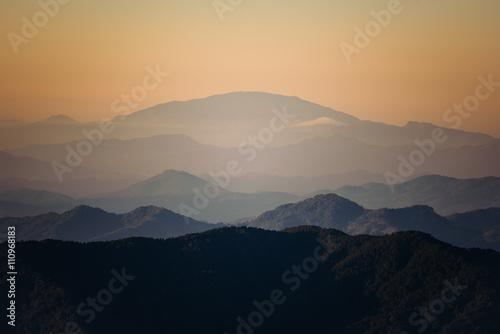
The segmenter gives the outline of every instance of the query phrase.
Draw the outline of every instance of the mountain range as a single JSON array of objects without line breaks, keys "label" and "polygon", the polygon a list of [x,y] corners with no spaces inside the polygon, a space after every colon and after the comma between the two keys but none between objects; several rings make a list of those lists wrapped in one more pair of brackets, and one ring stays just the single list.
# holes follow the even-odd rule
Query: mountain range
[{"label": "mountain range", "polygon": [[[333,190],[324,190],[312,193],[306,192],[299,195],[291,193],[265,191],[254,193],[235,192],[227,190],[236,179],[230,179],[228,188],[218,187],[219,191],[214,198],[209,198],[205,208],[198,210],[193,202],[195,199],[200,200],[195,189],[203,193],[207,184],[217,184],[216,180],[208,175],[203,179],[186,172],[168,170],[151,178],[131,185],[120,190],[92,197],[72,197],[57,193],[29,189],[7,190],[0,192],[0,217],[19,217],[52,212],[61,213],[79,205],[88,205],[116,213],[126,213],[138,207],[153,205],[166,208],[175,212],[186,215],[191,211],[193,219],[213,222],[228,222],[256,216],[280,205],[306,199],[317,194],[334,193],[360,204],[367,209],[394,208],[401,208],[418,205],[426,205],[434,208],[438,214],[445,216],[455,213],[500,206],[500,179],[494,177],[464,180],[434,175],[422,176],[396,186],[394,194],[386,184],[378,183],[371,183],[356,187],[343,187]],[[180,204],[192,208],[181,213]],[[256,181],[253,186],[260,187]],[[301,182],[307,182],[306,178]],[[263,178],[267,182],[272,182]]]},{"label": "mountain range", "polygon": [[[361,120],[351,115],[291,96],[286,96],[261,92],[234,92],[188,101],[176,101],[162,104],[127,115],[116,116],[112,121],[116,128],[109,138],[128,139],[168,134],[184,134],[202,143],[226,148],[234,147],[269,124],[270,120],[275,116],[274,108],[283,113],[285,108],[295,118],[290,118],[290,127],[284,130],[283,136],[276,136],[274,145],[283,146],[322,134],[339,134],[357,139],[365,143],[382,146],[413,145],[415,138],[428,138],[435,126],[428,123],[410,122],[402,127]],[[62,114],[37,123],[28,123],[16,122],[15,131],[9,128],[14,119],[4,125],[0,141],[2,150],[24,147],[33,144],[54,144],[85,139],[81,132],[83,129],[98,128],[97,122],[80,123]],[[468,145],[478,146],[499,141],[491,136],[475,133],[470,133],[454,129],[447,129],[449,139],[443,146],[447,148]]]},{"label": "mountain range", "polygon": [[333,191],[339,195],[351,199],[367,208],[376,209],[384,207],[398,208],[416,205],[428,205],[434,208],[439,214],[448,215],[455,213],[500,206],[500,178],[494,177],[489,177],[473,179],[460,179],[435,175],[426,175],[395,186],[393,192],[387,184],[377,183],[370,183],[359,186],[344,186]]},{"label": "mountain range", "polygon": [[499,208],[493,208],[482,210],[480,215],[475,211],[471,213],[456,214],[448,218],[437,215],[432,207],[422,205],[396,209],[385,208],[374,210],[366,209],[356,203],[335,194],[326,194],[313,197],[300,202],[282,205],[242,224],[242,225],[272,230],[278,230],[305,225],[336,229],[352,235],[364,234],[375,235],[389,234],[400,231],[416,230],[433,235],[437,239],[462,247],[473,247],[490,248],[500,251],[500,237],[498,233],[500,226],[500,215]]},{"label": "mountain range", "polygon": [[[64,174],[61,183],[52,167],[53,162],[64,164],[82,142],[91,143],[82,131],[95,134],[99,127],[98,122],[82,123],[60,115],[39,123],[5,122],[1,124],[0,143],[0,161],[4,167],[0,175],[0,189],[11,190],[26,188],[56,192],[78,197],[102,195],[150,178],[169,169],[181,170],[201,177],[224,170],[230,161],[237,161],[242,169],[228,190],[246,193],[259,191],[305,193],[336,188],[346,185],[356,186],[369,182],[385,182],[385,172],[397,173],[403,158],[407,160],[415,150],[424,150],[417,142],[424,143],[428,154],[423,164],[416,167],[414,172],[404,177],[405,181],[428,173],[458,178],[500,177],[500,140],[487,135],[439,127],[426,123],[410,122],[403,127],[362,120],[344,113],[293,97],[257,92],[236,92],[183,102],[170,102],[127,115],[120,115],[112,120],[112,131],[102,136],[89,154],[83,157],[77,167]],[[441,132],[445,140],[439,143],[430,143],[436,130]]]},{"label": "mountain range", "polygon": [[[116,114],[112,121],[83,123],[61,114],[33,124],[16,120],[0,121],[0,252],[12,267],[0,266],[0,289],[15,293],[17,326],[8,330],[14,333],[247,333],[413,333],[486,334],[500,332],[496,317],[500,311],[500,138],[413,121],[401,126],[372,122],[295,97],[258,92],[234,92],[195,100],[170,102],[125,115]],[[15,227],[15,250],[11,236],[5,233]],[[9,270],[16,270],[15,283]],[[1,307],[9,308],[2,297]]]},{"label": "mountain range", "polygon": [[[242,219],[235,224],[271,230],[283,230],[287,228],[310,225],[339,230],[352,235],[366,234],[371,235],[383,235],[403,231],[414,230],[430,234],[438,239],[460,247],[471,247],[490,248],[500,251],[500,208],[492,208],[457,214],[447,217],[439,216],[431,207],[422,205],[396,209],[385,208],[374,210],[366,209],[356,203],[335,194],[326,194],[313,197],[299,202],[282,205],[248,220]],[[195,232],[202,232],[224,225],[201,222],[166,209],[153,206],[143,206],[122,214],[109,213],[101,209],[81,205],[61,214],[52,213],[23,218],[0,218],[0,228],[6,229],[10,226],[16,226],[16,235],[19,240],[36,240],[53,239],[73,241],[85,241],[114,240],[127,237],[144,237],[167,238]]]},{"label": "mountain range", "polygon": [[[468,250],[450,246],[420,232],[400,232],[384,236],[347,236],[342,232],[314,227],[300,227],[278,232],[239,227],[231,227],[169,239],[128,238],[110,242],[79,243],[50,240],[17,243],[16,256],[22,260],[17,277],[16,310],[20,316],[11,332],[59,333],[68,330],[83,333],[251,333],[416,333],[497,334],[500,330],[496,317],[500,310],[500,256],[498,252],[475,249]],[[0,286],[3,292],[8,290],[6,266],[0,268]],[[0,245],[0,256],[7,256],[7,242]],[[4,298],[1,307],[7,307]]]},{"label": "mountain range", "polygon": [[103,210],[81,205],[61,214],[51,213],[32,217],[14,218],[0,218],[0,226],[4,231],[10,226],[16,226],[16,239],[21,240],[39,240],[52,239],[85,242],[115,240],[134,236],[164,238],[176,237],[190,233],[201,232],[221,226],[220,224],[209,224],[197,221],[177,214],[169,210],[152,206],[140,207],[125,214],[108,213]]}]

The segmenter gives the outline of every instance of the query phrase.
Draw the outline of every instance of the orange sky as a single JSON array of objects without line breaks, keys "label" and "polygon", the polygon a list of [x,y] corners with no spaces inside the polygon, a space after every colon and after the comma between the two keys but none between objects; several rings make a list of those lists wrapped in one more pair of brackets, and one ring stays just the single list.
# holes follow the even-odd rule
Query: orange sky
[{"label": "orange sky", "polygon": [[[111,0],[71,0],[43,25],[34,37],[19,45],[17,54],[8,37],[10,32],[22,36],[23,16],[33,22],[33,16],[42,9],[37,1],[2,1],[0,15],[0,33],[3,37],[0,49],[0,118],[39,121],[55,114],[65,114],[81,121],[98,120],[115,116],[110,107],[111,102],[141,83],[148,65],[154,68],[157,64],[170,75],[140,103],[136,110],[174,100],[185,100],[234,91],[261,91],[296,96],[366,119],[400,125],[412,120],[447,125],[442,118],[445,110],[475,92],[478,76],[491,74],[500,82],[500,22],[500,1],[476,0],[401,1],[401,13],[392,15],[392,20],[348,64],[339,46],[342,42],[353,44],[355,26],[363,27],[373,19],[369,11],[386,9],[389,1],[343,0],[245,0],[223,15],[224,21],[220,20],[210,0]],[[464,130],[484,132],[500,138],[500,87],[462,126]],[[56,0],[41,0],[50,3]]]}]

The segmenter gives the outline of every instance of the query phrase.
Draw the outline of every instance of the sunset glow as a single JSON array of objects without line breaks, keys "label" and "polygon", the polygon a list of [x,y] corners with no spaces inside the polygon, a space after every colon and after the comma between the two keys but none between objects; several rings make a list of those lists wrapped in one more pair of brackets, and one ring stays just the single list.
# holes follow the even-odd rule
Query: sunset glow
[{"label": "sunset glow", "polygon": [[[2,3],[0,32],[3,36],[1,48],[0,110],[2,119],[19,119],[27,121],[40,121],[57,114],[64,114],[82,122],[113,117],[110,105],[113,100],[140,84],[147,66],[159,65],[171,75],[159,88],[153,91],[133,111],[175,100],[186,100],[235,91],[259,91],[295,96],[342,111],[360,118],[400,125],[412,120],[450,126],[442,120],[444,111],[474,92],[478,76],[492,75],[500,82],[500,46],[498,42],[500,2],[455,0],[432,1],[400,1],[401,10],[359,54],[354,54],[349,65],[339,46],[342,42],[354,45],[355,27],[363,28],[375,18],[370,12],[388,9],[388,1],[289,1],[263,0],[243,1],[231,11],[225,12],[221,21],[211,1],[80,1],[75,0],[59,5],[58,12],[26,43],[18,44],[18,54],[7,36],[12,33],[22,36],[23,16],[33,23],[33,16],[42,9],[37,1],[7,2]],[[480,109],[462,125],[464,130],[481,132],[500,137],[499,120],[500,94],[496,94],[481,104]]]}]

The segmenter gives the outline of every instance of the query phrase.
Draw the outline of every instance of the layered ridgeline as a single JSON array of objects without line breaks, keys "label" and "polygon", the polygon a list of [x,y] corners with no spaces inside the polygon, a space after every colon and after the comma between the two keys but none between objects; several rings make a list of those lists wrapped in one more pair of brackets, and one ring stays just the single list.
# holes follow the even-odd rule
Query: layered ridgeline
[{"label": "layered ridgeline", "polygon": [[[228,191],[222,187],[224,179],[213,178],[203,179],[186,172],[167,170],[160,174],[129,186],[121,190],[95,197],[75,198],[56,193],[24,189],[0,192],[0,200],[6,201],[4,206],[0,201],[0,217],[21,217],[29,215],[53,212],[61,213],[78,205],[86,205],[117,213],[125,213],[133,210],[138,207],[152,205],[165,208],[198,220],[203,220],[215,223],[223,221],[227,222],[243,218],[255,216],[282,204],[299,200],[301,197],[292,194],[273,192],[266,192],[250,194]],[[18,202],[19,207],[11,205]],[[23,212],[23,208],[30,209]]]},{"label": "layered ridgeline", "polygon": [[[59,241],[19,242],[15,252],[20,260],[17,278],[19,292],[16,296],[17,326],[9,329],[14,333],[58,333],[65,332],[94,333],[385,333],[414,333],[497,334],[500,330],[497,318],[500,311],[500,254],[492,251],[459,249],[440,242],[428,235],[416,232],[402,232],[382,237],[366,236],[350,237],[338,231],[306,227],[277,232],[242,227],[221,229],[165,240],[134,238],[110,242],[85,244]],[[3,291],[7,290],[5,266],[0,267],[0,285]],[[0,245],[0,255],[5,258],[8,244],[4,243]]]},{"label": "layered ridgeline", "polygon": [[[385,182],[385,171],[399,176],[398,181],[404,181],[425,174],[436,174],[459,178],[500,177],[500,141],[487,135],[437,127],[431,124],[411,122],[401,127],[361,120],[347,114],[293,97],[256,92],[237,92],[184,102],[171,102],[136,112],[126,117],[117,117],[108,126],[105,134],[97,122],[83,124],[61,117],[34,124],[1,124],[0,141],[4,146],[0,156],[0,162],[4,167],[0,176],[0,189],[30,188],[58,192],[74,196],[87,196],[114,190],[154,176],[168,169],[182,170],[200,176],[224,170],[229,161],[237,161],[243,169],[228,190],[243,192],[264,191],[311,192],[326,188],[333,189],[347,184],[358,185],[368,182]],[[57,176],[52,167],[52,162],[60,163]],[[419,156],[418,166],[410,165]],[[254,180],[266,180],[257,186]],[[401,174],[401,164],[406,172]]]},{"label": "layered ridgeline", "polygon": [[[138,111],[124,117],[118,115],[112,120],[113,130],[106,134],[108,138],[129,139],[169,134],[184,134],[203,144],[225,147],[235,147],[250,135],[260,131],[263,126],[269,126],[272,119],[277,117],[291,128],[282,130],[284,135],[276,138],[276,144],[289,144],[314,136],[318,133],[325,135],[339,134],[360,140],[362,142],[383,146],[406,145],[414,145],[415,138],[429,138],[435,126],[427,123],[410,122],[402,127],[388,125],[381,123],[360,120],[348,114],[294,97],[260,92],[235,92],[187,101],[174,101]],[[0,123],[2,129],[0,141],[3,145],[0,149],[10,149],[23,147],[32,144],[57,144],[86,138],[81,131],[100,127],[99,122],[81,123],[64,116],[58,116],[39,123],[21,123],[14,126],[10,123]],[[443,145],[447,148],[468,145],[484,145],[497,141],[491,136],[451,129],[447,129],[449,139]],[[275,128],[282,124],[278,121]]]},{"label": "layered ridgeline", "polygon": [[[271,230],[277,230],[304,225],[311,225],[340,230],[353,235],[363,234],[380,235],[403,231],[414,230],[428,233],[440,240],[462,247],[492,248],[500,251],[500,209],[494,208],[475,211],[444,217],[436,214],[431,207],[422,205],[405,208],[370,210],[335,194],[326,194],[295,203],[285,204],[264,213],[250,220],[242,220],[231,224],[239,224]],[[222,225],[200,222],[166,209],[152,206],[141,207],[124,214],[109,213],[101,209],[84,206],[80,206],[61,214],[52,213],[30,217],[14,218],[0,218],[0,229],[7,230],[7,226],[16,226],[17,239],[30,240],[56,239],[77,241],[114,240],[126,237],[146,237],[165,238],[183,235],[189,233],[205,231]],[[162,185],[156,184],[156,189],[160,189]],[[131,193],[127,191],[123,195]]]},{"label": "layered ridgeline", "polygon": [[[280,205],[308,198],[318,193],[335,193],[360,204],[369,209],[387,208],[400,208],[417,205],[429,205],[442,215],[500,206],[500,178],[458,179],[434,175],[423,176],[396,186],[394,192],[385,184],[370,183],[362,186],[347,186],[332,190],[317,191],[312,194],[304,194],[296,195],[291,193],[273,192],[242,193],[229,190],[233,185],[241,187],[242,178],[225,178],[222,173],[213,173],[201,178],[186,172],[167,170],[155,176],[128,186],[124,186],[121,190],[91,197],[75,198],[58,193],[29,189],[8,190],[0,192],[0,217],[18,217],[53,212],[61,213],[79,205],[87,205],[101,208],[107,211],[119,213],[126,213],[140,206],[153,205],[166,208],[180,214],[189,215],[194,219],[212,222],[226,222],[256,216]],[[315,179],[301,178],[259,177],[255,175],[248,175],[244,184],[255,189],[279,187],[288,185],[307,188],[306,184],[310,183],[317,188],[328,185],[328,177]],[[350,177],[357,179],[358,173],[351,173]],[[210,183],[217,185],[218,189],[206,185]],[[179,205],[184,206],[184,210],[180,210]]]},{"label": "layered ridgeline", "polygon": [[400,231],[415,230],[431,234],[438,239],[462,247],[471,247],[492,248],[500,251],[500,215],[497,208],[480,211],[484,214],[467,213],[452,216],[448,219],[437,214],[431,207],[421,205],[404,208],[394,209],[383,208],[375,210],[365,209],[356,203],[335,194],[325,194],[295,203],[283,205],[244,223],[243,225],[272,230],[277,230],[304,225],[311,225],[337,229],[350,234],[366,234],[377,235],[388,234]]},{"label": "layered ridgeline", "polygon": [[51,213],[31,217],[15,218],[0,218],[0,229],[6,231],[9,226],[15,227],[17,240],[37,240],[52,239],[78,241],[100,241],[113,240],[136,236],[146,237],[165,238],[180,236],[185,234],[205,231],[222,226],[218,224],[210,224],[197,221],[180,215],[166,209],[152,206],[140,207],[126,214],[119,214],[109,213],[100,209],[86,206],[80,206],[61,214]]},{"label": "layered ridgeline", "polygon": [[114,212],[127,212],[141,205],[152,205],[161,206],[184,215],[200,220],[204,220],[214,223],[222,221],[226,222],[246,217],[254,216],[279,205],[300,199],[300,197],[292,194],[273,192],[266,192],[251,194],[227,191],[223,186],[231,179],[215,178],[202,179],[186,172],[168,170],[160,174],[119,191],[100,197],[81,199],[82,203],[102,208]]},{"label": "layered ridgeline", "polygon": [[472,211],[463,213],[459,213],[448,216],[447,219],[455,223],[468,228],[477,229],[481,229],[483,232],[483,236],[486,241],[492,243],[500,241],[500,207],[496,207],[492,208]]},{"label": "layered ridgeline", "polygon": [[489,177],[473,179],[460,179],[436,175],[427,175],[394,186],[394,191],[384,183],[370,183],[360,186],[346,186],[339,188],[334,191],[338,195],[351,199],[367,208],[374,209],[385,207],[398,208],[421,204],[429,205],[435,209],[439,214],[446,215],[479,209],[485,209],[491,207],[500,207],[500,178],[494,177]]}]

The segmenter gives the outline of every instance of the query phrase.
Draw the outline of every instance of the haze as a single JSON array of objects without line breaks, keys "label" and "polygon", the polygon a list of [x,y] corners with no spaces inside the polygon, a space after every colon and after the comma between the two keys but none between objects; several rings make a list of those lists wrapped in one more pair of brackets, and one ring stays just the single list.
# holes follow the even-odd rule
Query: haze
[{"label": "haze", "polygon": [[[498,43],[500,2],[455,0],[435,1],[401,1],[403,9],[360,54],[353,55],[351,65],[347,62],[339,46],[340,42],[353,43],[355,26],[364,27],[372,18],[369,11],[387,9],[387,1],[293,1],[259,0],[245,1],[225,13],[222,22],[210,0],[172,1],[74,1],[60,7],[59,12],[26,44],[20,44],[17,55],[6,35],[11,32],[21,34],[23,16],[31,20],[40,7],[37,1],[2,2],[0,32],[3,36],[0,54],[0,118],[40,121],[56,114],[64,114],[80,121],[98,120],[115,116],[110,107],[112,101],[142,82],[146,67],[159,64],[170,76],[131,112],[173,100],[186,100],[235,91],[259,91],[299,97],[365,119],[398,125],[402,125],[411,120],[450,126],[443,121],[443,111],[474,93],[478,76],[491,74],[500,82],[500,47]],[[500,137],[499,118],[500,95],[496,94],[481,104],[479,109],[463,124],[462,130],[481,132]]]}]

